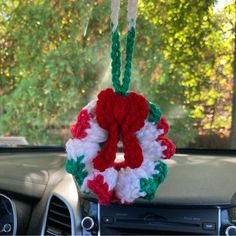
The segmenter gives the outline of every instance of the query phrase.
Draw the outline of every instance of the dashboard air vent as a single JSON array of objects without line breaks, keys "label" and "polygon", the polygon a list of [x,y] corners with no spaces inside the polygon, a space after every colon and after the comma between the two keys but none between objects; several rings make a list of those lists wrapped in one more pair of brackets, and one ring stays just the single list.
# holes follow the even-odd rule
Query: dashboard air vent
[{"label": "dashboard air vent", "polygon": [[68,208],[64,202],[57,197],[55,196],[54,195],[51,199],[48,212],[46,224],[45,235],[72,235],[71,228],[71,222],[70,213]]}]

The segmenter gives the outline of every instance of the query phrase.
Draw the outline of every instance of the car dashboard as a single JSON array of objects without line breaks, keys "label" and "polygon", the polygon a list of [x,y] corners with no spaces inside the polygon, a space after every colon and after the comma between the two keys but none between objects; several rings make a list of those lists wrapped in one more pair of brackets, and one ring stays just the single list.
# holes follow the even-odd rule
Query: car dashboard
[{"label": "car dashboard", "polygon": [[169,167],[169,175],[167,179],[160,187],[153,201],[140,200],[131,205],[124,205],[112,204],[108,206],[101,206],[92,195],[84,195],[79,193],[76,183],[71,175],[65,172],[65,166],[66,156],[63,148],[27,148],[9,149],[1,149],[0,161],[0,235],[236,235],[236,184],[235,180],[236,172],[236,152],[225,152],[179,151],[172,160],[165,161]]}]

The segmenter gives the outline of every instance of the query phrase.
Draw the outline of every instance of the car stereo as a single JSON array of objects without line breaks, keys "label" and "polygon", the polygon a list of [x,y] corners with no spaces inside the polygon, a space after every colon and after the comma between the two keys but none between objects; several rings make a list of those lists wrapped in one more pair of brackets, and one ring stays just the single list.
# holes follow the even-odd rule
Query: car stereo
[{"label": "car stereo", "polygon": [[156,205],[148,204],[118,205],[114,204],[107,206],[102,206],[91,200],[81,199],[81,207],[82,213],[81,229],[84,235],[236,235],[236,207],[227,207],[223,208],[218,206],[201,207],[191,206],[184,206]]}]

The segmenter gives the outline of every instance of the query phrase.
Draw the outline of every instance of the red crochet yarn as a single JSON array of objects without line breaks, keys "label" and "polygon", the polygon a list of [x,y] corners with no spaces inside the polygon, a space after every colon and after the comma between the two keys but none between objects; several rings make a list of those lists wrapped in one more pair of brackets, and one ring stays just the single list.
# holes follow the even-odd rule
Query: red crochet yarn
[{"label": "red crochet yarn", "polygon": [[176,147],[172,141],[168,138],[164,136],[161,137],[157,140],[160,141],[162,146],[166,146],[168,148],[162,152],[164,153],[162,154],[166,155],[161,158],[165,159],[170,159],[174,154],[176,150]]},{"label": "red crochet yarn", "polygon": [[85,109],[80,111],[77,117],[77,121],[76,123],[71,125],[70,128],[72,138],[76,138],[81,139],[85,138],[87,136],[86,129],[90,128],[90,126],[89,121],[90,117],[87,110],[86,111]]},{"label": "red crochet yarn", "polygon": [[123,162],[115,163],[114,164],[114,168],[119,171],[121,168],[125,168],[126,166],[126,164],[124,160]]},{"label": "red crochet yarn", "polygon": [[168,133],[169,129],[169,126],[165,116],[161,116],[161,118],[157,125],[157,129],[163,129],[164,131],[164,133],[160,136],[163,136]]},{"label": "red crochet yarn", "polygon": [[133,92],[126,96],[117,95],[110,87],[100,92],[97,103],[96,110],[96,117],[99,124],[102,128],[107,130],[109,135],[107,141],[103,146],[97,157],[93,160],[94,168],[103,171],[106,169],[115,165],[114,161],[115,161],[117,149],[117,144],[120,139],[122,140],[123,144],[124,157],[125,161],[121,165],[126,167],[127,166],[131,168],[137,168],[141,166],[143,159],[142,150],[137,138],[134,133],[144,126],[144,122],[148,115],[149,109],[146,99],[142,96]]},{"label": "red crochet yarn", "polygon": [[95,194],[98,196],[99,202],[99,203],[103,205],[107,205],[110,204],[112,198],[114,202],[115,200],[113,191],[109,191],[108,183],[104,182],[104,178],[102,175],[98,175],[92,180],[88,180],[87,183],[88,188]]}]

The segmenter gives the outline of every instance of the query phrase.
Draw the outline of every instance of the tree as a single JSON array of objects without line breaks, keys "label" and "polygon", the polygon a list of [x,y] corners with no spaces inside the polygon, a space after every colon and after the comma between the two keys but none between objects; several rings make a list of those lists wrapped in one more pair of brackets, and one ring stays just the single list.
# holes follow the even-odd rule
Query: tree
[{"label": "tree", "polygon": [[[5,110],[0,120],[0,129],[2,133],[13,135],[24,135],[32,143],[48,143],[50,138],[50,142],[60,142],[68,137],[68,123],[68,119],[72,121],[81,107],[87,102],[89,94],[99,80],[99,76],[108,62],[105,58],[109,56],[97,45],[102,45],[110,39],[102,35],[103,31],[107,30],[107,26],[100,21],[104,19],[95,18],[92,13],[98,10],[100,15],[102,10],[97,7],[98,2],[88,1],[39,1],[17,1],[11,11],[4,11],[5,16],[1,21],[5,28],[3,38],[10,46],[9,50],[4,46],[1,51],[5,54],[2,63],[3,69],[1,74],[4,86],[3,95],[1,101],[4,105]],[[13,55],[11,62],[14,66],[6,63],[9,56],[8,51]],[[5,9],[9,7],[8,2],[1,5]],[[7,83],[8,76],[12,82]],[[87,31],[89,25],[94,26]],[[106,22],[109,20],[107,16]],[[55,131],[60,130],[60,133]],[[95,27],[98,25],[102,27]]]},{"label": "tree", "polygon": [[[231,66],[232,58],[232,35],[229,30],[229,18],[234,18],[234,4],[232,1],[228,7],[231,11],[226,8],[219,12],[214,12],[213,7],[215,1],[178,1],[161,1],[157,4],[153,1],[146,1],[143,5],[143,13],[148,20],[160,28],[160,36],[161,40],[159,48],[163,51],[164,56],[169,65],[169,81],[162,86],[166,91],[166,85],[172,82],[168,89],[175,86],[177,88],[176,97],[172,102],[188,112],[188,116],[193,118],[193,124],[201,137],[213,134],[217,135],[219,139],[228,137],[230,128],[232,98],[231,94],[232,88],[232,70]],[[152,86],[151,89],[162,88],[157,80],[156,85]],[[216,149],[219,143],[212,143]],[[207,141],[205,147],[210,147]],[[178,120],[174,127],[178,126]]]}]

